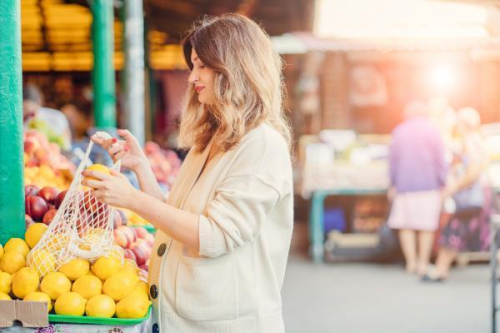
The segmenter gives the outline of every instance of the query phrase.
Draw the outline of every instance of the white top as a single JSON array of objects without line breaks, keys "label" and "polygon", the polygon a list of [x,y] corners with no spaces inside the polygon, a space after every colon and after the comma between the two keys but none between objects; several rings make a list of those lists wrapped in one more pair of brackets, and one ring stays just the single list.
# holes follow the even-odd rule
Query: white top
[{"label": "white top", "polygon": [[[202,153],[189,152],[167,201],[171,205],[200,215],[199,225],[200,253],[194,253],[161,231],[157,232],[154,250],[150,262],[150,286],[158,290],[158,298],[153,300],[154,314],[153,320],[161,332],[225,332],[229,333],[262,332],[276,333],[284,332],[281,293],[293,227],[293,206],[292,167],[287,144],[281,135],[268,125],[261,125],[246,135],[236,148],[223,154],[216,155],[200,176],[201,171],[210,151],[211,143]],[[160,258],[157,250],[165,243],[167,250]]]}]

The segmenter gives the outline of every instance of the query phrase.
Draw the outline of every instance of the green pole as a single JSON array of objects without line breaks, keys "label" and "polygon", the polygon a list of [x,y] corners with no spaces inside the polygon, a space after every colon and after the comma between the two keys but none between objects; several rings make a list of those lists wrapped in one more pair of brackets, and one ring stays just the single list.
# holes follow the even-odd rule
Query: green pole
[{"label": "green pole", "polygon": [[115,85],[115,73],[113,61],[114,56],[113,15],[113,0],[95,0],[92,2],[93,22],[92,28],[94,64],[93,71],[94,109],[94,118],[96,127],[102,129],[109,129],[116,128],[116,108]]},{"label": "green pole", "polygon": [[20,0],[0,0],[0,34],[2,38],[0,46],[0,159],[0,243],[4,245],[9,238],[24,238],[25,229],[24,186],[23,145],[22,86],[21,42],[20,21]]}]

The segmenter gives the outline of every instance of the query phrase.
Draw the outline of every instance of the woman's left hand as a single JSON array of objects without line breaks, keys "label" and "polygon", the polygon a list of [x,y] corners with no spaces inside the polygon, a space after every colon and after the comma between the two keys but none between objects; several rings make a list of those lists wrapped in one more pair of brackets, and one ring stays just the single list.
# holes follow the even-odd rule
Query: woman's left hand
[{"label": "woman's left hand", "polygon": [[82,185],[92,188],[92,195],[99,201],[116,207],[125,208],[129,208],[134,198],[134,194],[137,190],[133,187],[125,176],[119,172],[111,169],[111,175],[107,175],[100,172],[92,171],[84,171],[83,175],[87,177],[92,177],[98,180],[83,180]]}]

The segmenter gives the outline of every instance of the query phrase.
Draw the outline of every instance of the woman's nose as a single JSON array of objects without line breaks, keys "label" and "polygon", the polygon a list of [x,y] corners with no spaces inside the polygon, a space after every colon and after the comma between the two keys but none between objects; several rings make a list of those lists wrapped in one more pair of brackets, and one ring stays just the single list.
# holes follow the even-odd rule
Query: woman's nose
[{"label": "woman's nose", "polygon": [[199,78],[198,77],[194,71],[192,71],[189,76],[188,81],[189,83],[193,84],[197,81],[198,81]]}]

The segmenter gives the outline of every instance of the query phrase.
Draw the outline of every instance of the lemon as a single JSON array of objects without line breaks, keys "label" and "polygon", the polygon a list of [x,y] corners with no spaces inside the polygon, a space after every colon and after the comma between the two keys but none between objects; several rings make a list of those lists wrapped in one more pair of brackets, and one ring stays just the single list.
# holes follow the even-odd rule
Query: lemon
[{"label": "lemon", "polygon": [[25,238],[26,242],[31,249],[34,248],[48,228],[48,226],[42,223],[33,223],[27,230],[25,234]]},{"label": "lemon", "polygon": [[[87,171],[95,171],[108,175],[110,175],[110,171],[109,168],[103,165],[99,164],[94,164],[84,170]],[[87,176],[83,179],[87,181],[90,180],[100,180],[98,179],[93,177]]]},{"label": "lemon", "polygon": [[16,273],[21,268],[26,266],[26,261],[24,256],[20,253],[13,251],[11,252],[6,252],[0,260],[0,269],[5,272],[12,274]]},{"label": "lemon", "polygon": [[0,243],[0,260],[4,254],[4,249],[2,245]]},{"label": "lemon", "polygon": [[149,300],[144,297],[134,293],[123,299],[117,303],[116,314],[118,318],[142,318],[146,315],[151,304]]},{"label": "lemon", "polygon": [[0,293],[0,300],[11,300],[11,298],[8,294],[2,293]]},{"label": "lemon", "polygon": [[149,299],[149,287],[147,283],[142,281],[139,281],[134,290],[135,293],[136,291],[142,293],[148,297]]},{"label": "lemon", "polygon": [[89,299],[96,295],[101,294],[102,290],[102,283],[100,279],[95,276],[87,275],[81,277],[75,281],[72,287],[72,291],[77,293],[86,299]]},{"label": "lemon", "polygon": [[52,303],[50,297],[46,294],[42,292],[32,292],[25,296],[23,300],[26,301],[32,301],[43,302],[47,302],[48,313],[49,312],[50,312],[52,308]]},{"label": "lemon", "polygon": [[63,265],[59,268],[59,272],[63,273],[65,275],[72,281],[74,281],[83,276],[87,274],[89,271],[90,266],[88,261],[81,259],[74,259],[69,262],[68,263]]},{"label": "lemon", "polygon": [[60,295],[67,293],[71,291],[71,283],[69,279],[63,274],[59,272],[53,272],[46,275],[43,279],[40,285],[41,291],[47,294],[53,300],[57,300]]},{"label": "lemon", "polygon": [[111,297],[113,300],[118,301],[122,300],[124,298],[134,290],[139,279],[131,274],[125,273],[118,273],[109,277],[105,282],[103,286],[103,293]]},{"label": "lemon", "polygon": [[5,253],[13,252],[17,252],[21,254],[25,257],[26,257],[30,250],[28,246],[25,241],[19,238],[12,238],[5,244],[4,249]]},{"label": "lemon", "polygon": [[92,272],[99,278],[104,281],[109,277],[114,274],[118,272],[122,267],[122,262],[115,257],[100,257],[92,266]]},{"label": "lemon", "polygon": [[53,252],[57,252],[68,245],[69,243],[70,238],[68,234],[59,232],[52,232],[49,237],[46,241],[47,247],[49,247]]},{"label": "lemon", "polygon": [[5,272],[1,272],[0,275],[0,293],[2,293],[9,294],[11,291],[12,280],[12,276],[9,274]]},{"label": "lemon", "polygon": [[85,312],[85,306],[87,301],[79,294],[74,292],[67,292],[58,297],[55,303],[55,313],[59,315],[83,316]]},{"label": "lemon", "polygon": [[40,276],[44,276],[49,273],[55,272],[56,265],[56,261],[54,256],[47,250],[41,249],[35,249],[29,253],[27,260],[27,265],[32,268],[36,269]]},{"label": "lemon", "polygon": [[17,298],[22,299],[27,295],[31,293],[36,291],[39,286],[39,276],[37,272],[33,268],[25,267],[19,270],[12,278],[12,292]]},{"label": "lemon", "polygon": [[92,317],[110,318],[114,316],[116,309],[116,304],[112,298],[106,295],[96,295],[91,298],[87,303],[86,308],[86,315]]}]

